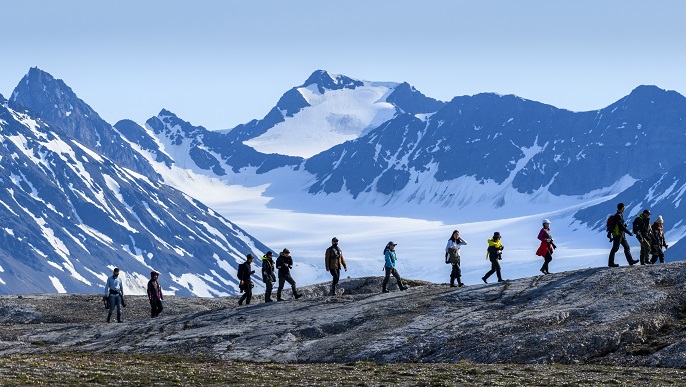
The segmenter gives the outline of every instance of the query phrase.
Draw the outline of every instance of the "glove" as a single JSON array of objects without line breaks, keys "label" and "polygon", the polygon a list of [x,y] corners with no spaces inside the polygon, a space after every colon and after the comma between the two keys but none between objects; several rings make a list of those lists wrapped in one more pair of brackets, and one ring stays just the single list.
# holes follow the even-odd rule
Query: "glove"
[{"label": "glove", "polygon": [[634,234],[632,232],[628,232],[629,236],[633,236]]},{"label": "glove", "polygon": [[254,274],[255,272],[253,269],[250,273],[250,274]]}]

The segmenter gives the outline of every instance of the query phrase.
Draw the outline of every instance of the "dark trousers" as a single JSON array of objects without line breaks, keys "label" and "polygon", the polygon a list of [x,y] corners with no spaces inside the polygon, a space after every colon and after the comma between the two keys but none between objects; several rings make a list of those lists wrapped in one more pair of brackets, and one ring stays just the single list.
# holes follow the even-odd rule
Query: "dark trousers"
[{"label": "dark trousers", "polygon": [[239,304],[242,304],[244,300],[247,306],[248,305],[249,305],[251,300],[252,294],[252,282],[249,281],[244,283],[243,287],[244,293],[239,300]]},{"label": "dark trousers", "polygon": [[655,248],[653,254],[652,252],[652,257],[650,261],[651,264],[654,264],[659,260],[660,263],[664,263],[664,253],[661,248]]},{"label": "dark trousers", "polygon": [[389,281],[391,275],[393,275],[395,278],[400,289],[403,290],[405,287],[402,282],[401,278],[398,272],[395,268],[391,267],[385,267],[385,275],[384,279],[382,283],[382,288],[385,290]]},{"label": "dark trousers", "polygon": [[632,257],[630,250],[630,247],[624,235],[619,236],[615,236],[613,240],[613,246],[609,256],[608,265],[615,265],[615,254],[619,249],[620,244],[623,247],[625,256],[629,265],[633,265],[635,262]]},{"label": "dark trousers", "polygon": [[639,239],[640,247],[641,245],[640,254],[640,264],[643,265],[649,263],[649,257],[651,249],[651,246],[649,242],[645,239]]},{"label": "dark trousers", "polygon": [[332,295],[334,295],[336,286],[338,284],[340,277],[340,268],[331,268],[330,272],[332,276],[332,282],[331,291]]},{"label": "dark trousers", "polygon": [[501,269],[498,258],[489,258],[491,262],[492,266],[491,270],[483,277],[484,280],[488,279],[493,273],[497,274],[498,281],[502,281],[501,273]]},{"label": "dark trousers", "polygon": [[161,313],[163,309],[162,302],[163,301],[158,298],[152,298],[154,299],[150,299],[151,311],[151,318],[157,317]]},{"label": "dark trousers", "polygon": [[265,296],[265,302],[267,302],[271,300],[271,296],[273,287],[273,282],[270,280],[272,279],[268,279],[264,281],[266,287]]},{"label": "dark trousers", "polygon": [[544,257],[544,262],[541,268],[541,271],[548,273],[549,269],[548,266],[549,264],[552,260],[552,255],[549,250]]},{"label": "dark trousers", "polygon": [[288,282],[291,286],[294,297],[297,293],[296,286],[295,282],[289,273],[284,275],[280,275],[278,279],[279,281],[279,285],[277,291],[277,300],[281,300],[282,298],[282,291],[286,282]]},{"label": "dark trousers", "polygon": [[452,286],[457,278],[458,284],[462,283],[461,282],[461,271],[460,266],[456,264],[452,264],[452,268],[450,276],[450,282]]}]

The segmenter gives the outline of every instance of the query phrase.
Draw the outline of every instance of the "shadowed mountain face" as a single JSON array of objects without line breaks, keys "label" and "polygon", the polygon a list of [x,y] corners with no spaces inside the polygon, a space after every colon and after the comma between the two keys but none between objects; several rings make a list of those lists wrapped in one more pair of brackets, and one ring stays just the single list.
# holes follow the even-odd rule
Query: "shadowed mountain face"
[{"label": "shadowed mountain face", "polygon": [[[173,298],[168,316],[152,320],[137,315],[135,324],[112,324],[105,327],[86,318],[79,320],[77,306],[72,317],[62,316],[74,325],[9,325],[0,353],[80,351],[103,353],[164,353],[204,355],[223,360],[278,362],[340,362],[363,361],[390,362],[453,362],[464,360],[482,363],[548,363],[686,367],[686,262],[651,266],[589,269],[456,289],[410,282],[411,288],[403,293],[394,288],[387,294],[379,293],[381,278],[363,278],[342,281],[337,297],[324,296],[328,284],[302,288],[305,298],[283,302],[263,303],[237,308],[235,298],[222,298],[217,305],[196,304],[202,300]],[[1,309],[0,319],[6,323],[26,321],[16,310],[33,311],[30,322],[49,321],[59,311],[44,306],[65,296],[47,296],[42,302],[34,297],[24,300],[0,299],[6,307]],[[95,306],[84,297],[79,307],[92,310]],[[147,310],[144,300],[132,304]],[[42,346],[27,346],[25,342],[41,342]]]},{"label": "shadowed mountain face", "polygon": [[5,194],[0,196],[0,218],[4,219],[0,234],[0,293],[71,292],[100,293],[113,267],[118,266],[125,272],[127,292],[141,294],[152,270],[159,271],[172,278],[167,288],[181,295],[215,296],[235,294],[238,288],[235,276],[236,267],[248,253],[258,254],[266,250],[265,246],[209,208],[179,191],[120,166],[67,135],[60,127],[47,125],[30,112],[13,110],[3,103],[0,109],[0,187]]}]

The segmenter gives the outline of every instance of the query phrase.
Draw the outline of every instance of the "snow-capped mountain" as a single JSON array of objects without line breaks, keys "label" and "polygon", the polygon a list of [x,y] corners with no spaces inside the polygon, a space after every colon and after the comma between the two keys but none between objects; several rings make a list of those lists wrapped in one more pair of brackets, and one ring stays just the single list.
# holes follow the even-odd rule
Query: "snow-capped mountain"
[{"label": "snow-capped mountain", "polygon": [[[150,167],[149,162],[123,140],[105,136],[106,130],[100,131],[79,117],[89,108],[74,96],[59,93],[62,81],[43,84],[44,96],[62,95],[62,106],[81,106],[71,114],[83,136],[89,132],[98,134],[98,149],[125,149],[138,163],[125,168],[68,135],[60,126],[47,124],[32,111],[9,108],[9,102],[0,96],[0,187],[6,193],[0,197],[0,216],[5,220],[0,235],[0,293],[52,292],[100,292],[113,267],[119,267],[124,273],[127,293],[144,293],[150,270],[161,272],[161,281],[165,292],[183,295],[215,296],[237,294],[236,269],[247,253],[260,254],[266,250],[265,246],[216,212],[186,194],[132,170],[140,165]],[[40,113],[49,117],[56,117],[55,112],[48,108]],[[19,88],[15,93],[16,101],[25,101]],[[171,162],[167,156],[162,154],[161,161]],[[116,142],[105,145],[105,138]]]}]

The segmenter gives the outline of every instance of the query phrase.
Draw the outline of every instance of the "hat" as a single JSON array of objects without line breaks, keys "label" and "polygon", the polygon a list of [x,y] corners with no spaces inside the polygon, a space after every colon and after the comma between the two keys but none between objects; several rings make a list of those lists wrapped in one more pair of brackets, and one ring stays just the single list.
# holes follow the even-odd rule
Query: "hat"
[{"label": "hat", "polygon": [[656,223],[663,224],[663,219],[661,215],[660,214],[656,220]]},{"label": "hat", "polygon": [[394,245],[393,246],[397,245],[397,243],[392,242],[394,241],[389,241],[387,245],[388,246]]},{"label": "hat", "polygon": [[268,251],[264,254],[267,256],[272,256],[273,254],[273,252],[272,251]]},{"label": "hat", "polygon": [[498,232],[494,232],[493,238],[497,238],[496,237],[500,238],[501,236],[502,235]]},{"label": "hat", "polygon": [[650,210],[646,209],[644,209],[643,211],[643,215],[644,214],[650,215]]},{"label": "hat", "polygon": [[284,254],[290,254],[290,251],[286,248],[284,248],[282,252]]},{"label": "hat", "polygon": [[552,223],[547,219],[545,219],[541,222],[544,224],[548,224]]},{"label": "hat", "polygon": [[338,239],[335,237],[333,237],[332,240],[332,242],[338,242]]}]

